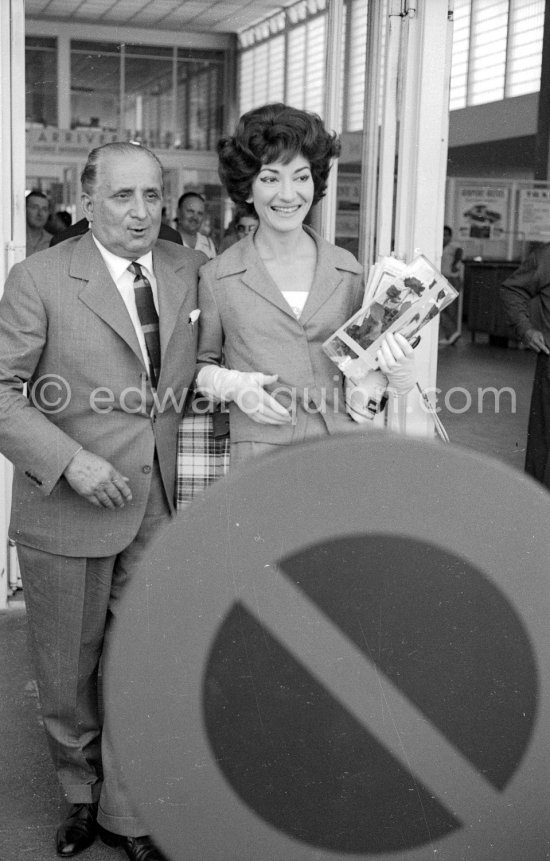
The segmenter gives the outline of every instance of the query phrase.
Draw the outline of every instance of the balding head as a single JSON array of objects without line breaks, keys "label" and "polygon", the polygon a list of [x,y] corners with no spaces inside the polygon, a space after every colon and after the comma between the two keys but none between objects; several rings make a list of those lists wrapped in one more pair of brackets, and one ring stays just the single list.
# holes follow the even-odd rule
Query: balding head
[{"label": "balding head", "polygon": [[92,233],[101,244],[115,255],[134,261],[148,252],[156,242],[160,228],[162,208],[162,167],[156,156],[147,148],[126,143],[112,143],[92,151],[82,175],[82,205],[85,214],[91,224]]}]

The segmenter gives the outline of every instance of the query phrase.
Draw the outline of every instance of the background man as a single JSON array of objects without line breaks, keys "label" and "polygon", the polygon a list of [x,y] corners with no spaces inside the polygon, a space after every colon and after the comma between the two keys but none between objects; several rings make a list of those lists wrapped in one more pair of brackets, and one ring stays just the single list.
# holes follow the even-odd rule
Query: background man
[{"label": "background man", "polygon": [[111,143],[92,151],[82,175],[82,202],[91,230],[12,267],[0,305],[0,436],[3,452],[15,466],[10,534],[17,544],[44,723],[53,759],[70,811],[57,833],[57,851],[63,858],[75,855],[94,841],[98,828],[104,842],[121,847],[133,861],[157,861],[162,857],[136,816],[113,754],[109,734],[109,702],[105,703],[105,727],[102,734],[97,687],[99,660],[108,655],[112,624],[118,612],[119,599],[154,534],[174,513],[177,426],[185,395],[195,370],[196,330],[188,321],[197,304],[197,275],[205,256],[158,239],[162,204],[162,168],[156,156],[146,148],[126,143]]},{"label": "background man", "polygon": [[178,227],[184,246],[198,250],[206,254],[208,258],[216,257],[216,248],[211,238],[204,235],[199,232],[205,217],[205,203],[203,197],[197,192],[190,191],[181,195],[178,201]]},{"label": "background man", "polygon": [[44,229],[50,214],[50,205],[48,197],[44,193],[39,190],[31,190],[26,197],[26,256],[48,248],[53,235]]},{"label": "background man", "polygon": [[252,203],[236,204],[233,217],[220,245],[219,252],[220,254],[233,244],[246,236],[250,233],[255,233],[259,224],[259,220]]},{"label": "background man", "polygon": [[[464,275],[463,248],[452,240],[453,233],[450,226],[445,225],[443,231],[443,245],[441,259],[441,272],[456,290],[460,292],[464,285]],[[461,321],[458,317],[460,310],[460,304],[458,299],[440,313],[440,325],[444,338],[443,343],[451,345],[457,341],[461,333]]]},{"label": "background man", "polygon": [[501,296],[509,321],[515,329],[518,338],[538,354],[533,385],[528,426],[525,471],[550,489],[550,243],[534,248],[517,270],[501,284]]}]

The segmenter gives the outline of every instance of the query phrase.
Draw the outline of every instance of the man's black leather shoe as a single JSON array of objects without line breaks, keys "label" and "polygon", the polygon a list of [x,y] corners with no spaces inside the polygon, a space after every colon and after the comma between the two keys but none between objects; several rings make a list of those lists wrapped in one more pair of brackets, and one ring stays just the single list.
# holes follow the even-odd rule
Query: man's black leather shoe
[{"label": "man's black leather shoe", "polygon": [[155,845],[149,836],[134,837],[121,835],[113,833],[99,826],[99,833],[102,840],[107,846],[123,848],[130,861],[167,861],[166,858]]},{"label": "man's black leather shoe", "polygon": [[68,858],[80,853],[91,845],[95,840],[97,833],[96,819],[97,815],[97,803],[92,804],[75,804],[71,806],[68,817],[59,827],[56,834],[57,852],[61,857]]}]

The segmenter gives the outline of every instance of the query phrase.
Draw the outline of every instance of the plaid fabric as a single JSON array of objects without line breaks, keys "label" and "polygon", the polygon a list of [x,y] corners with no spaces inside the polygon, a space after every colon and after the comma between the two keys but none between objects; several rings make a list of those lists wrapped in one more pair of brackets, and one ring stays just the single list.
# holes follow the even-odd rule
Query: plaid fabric
[{"label": "plaid fabric", "polygon": [[197,414],[190,411],[182,417],[178,431],[176,492],[176,508],[181,511],[185,507],[210,484],[227,473],[230,459],[230,440],[229,435],[217,438],[213,436],[213,413]]}]

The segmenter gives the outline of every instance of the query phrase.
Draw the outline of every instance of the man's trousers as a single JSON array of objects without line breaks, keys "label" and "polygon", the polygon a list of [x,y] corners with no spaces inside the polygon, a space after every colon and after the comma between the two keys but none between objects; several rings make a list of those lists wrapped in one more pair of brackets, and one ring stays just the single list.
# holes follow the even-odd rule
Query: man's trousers
[{"label": "man's trousers", "polygon": [[[90,558],[58,556],[23,545],[17,545],[29,628],[29,640],[36,673],[43,719],[52,758],[66,799],[70,804],[99,802],[98,823],[112,832],[129,836],[140,836],[147,832],[139,822],[112,749],[108,733],[109,702],[102,702],[100,665],[107,654],[123,591],[156,533],[169,519],[169,510],[156,463],[143,522],[132,543],[116,556]],[[70,522],[59,526],[70,531]],[[94,508],[90,504],[90,518],[94,516]]]}]

